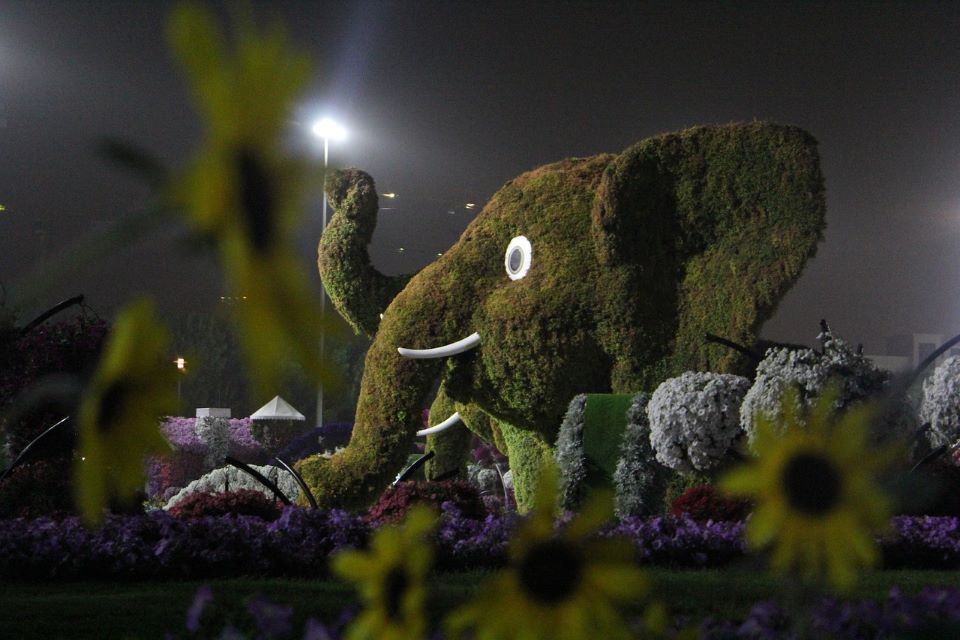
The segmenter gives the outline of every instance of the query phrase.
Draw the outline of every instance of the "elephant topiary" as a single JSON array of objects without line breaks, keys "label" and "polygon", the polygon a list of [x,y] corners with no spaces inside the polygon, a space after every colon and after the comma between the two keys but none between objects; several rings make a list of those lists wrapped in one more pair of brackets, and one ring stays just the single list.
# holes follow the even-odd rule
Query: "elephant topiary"
[{"label": "elephant topiary", "polygon": [[[338,171],[326,184],[334,214],[319,246],[319,271],[332,302],[355,329],[375,337],[367,354],[352,438],[345,450],[330,458],[308,457],[297,464],[322,506],[361,507],[374,499],[405,463],[429,393],[441,379],[435,409],[456,410],[469,428],[505,451],[513,471],[519,508],[530,507],[536,475],[543,461],[552,457],[559,426],[570,399],[581,393],[652,391],[662,380],[693,369],[743,373],[749,364],[743,355],[704,341],[704,333],[720,334],[748,347],[815,251],[824,229],[824,187],[814,138],[797,128],[760,122],[694,128],[646,139],[620,153],[569,159],[532,170],[506,183],[469,225],[455,245],[414,276],[387,277],[371,267],[367,247],[375,227],[378,204],[373,178],[359,170]],[[421,351],[452,343],[454,355],[431,360]],[[430,447],[467,433],[461,429],[440,433]],[[448,416],[431,414],[431,425]]]}]

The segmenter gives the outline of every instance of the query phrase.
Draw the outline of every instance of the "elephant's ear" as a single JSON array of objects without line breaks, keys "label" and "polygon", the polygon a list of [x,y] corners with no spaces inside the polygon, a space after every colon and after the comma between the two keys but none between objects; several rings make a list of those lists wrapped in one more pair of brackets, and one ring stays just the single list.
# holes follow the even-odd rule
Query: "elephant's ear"
[{"label": "elephant's ear", "polygon": [[603,305],[602,338],[611,353],[624,352],[614,371],[614,388],[645,389],[668,376],[688,370],[742,370],[745,364],[737,353],[704,342],[704,333],[714,333],[749,346],[815,251],[825,225],[824,187],[815,140],[801,129],[759,122],[711,127],[700,127],[641,141],[616,158],[606,169],[593,206],[593,236],[597,257],[610,279]]}]

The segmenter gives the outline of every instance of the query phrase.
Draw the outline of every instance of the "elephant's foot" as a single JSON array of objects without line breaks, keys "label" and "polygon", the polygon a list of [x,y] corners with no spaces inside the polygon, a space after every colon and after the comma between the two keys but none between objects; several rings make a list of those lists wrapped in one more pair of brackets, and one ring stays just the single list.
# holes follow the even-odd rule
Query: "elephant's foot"
[{"label": "elephant's foot", "polygon": [[329,458],[318,454],[299,461],[295,466],[313,493],[320,508],[365,509],[378,497],[402,469],[406,456],[396,456],[397,460],[359,460],[356,450],[349,448]]}]

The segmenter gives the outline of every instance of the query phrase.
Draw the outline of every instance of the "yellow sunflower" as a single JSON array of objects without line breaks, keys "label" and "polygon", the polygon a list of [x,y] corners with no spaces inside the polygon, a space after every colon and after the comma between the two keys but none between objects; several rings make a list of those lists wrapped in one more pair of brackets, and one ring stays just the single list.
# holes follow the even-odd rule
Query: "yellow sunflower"
[{"label": "yellow sunflower", "polygon": [[800,414],[794,392],[785,395],[783,403],[783,429],[761,414],[757,417],[758,427],[753,447],[757,457],[753,462],[735,469],[722,479],[720,485],[725,491],[752,497],[756,506],[746,528],[746,542],[753,548],[772,547],[771,564],[775,571],[793,573],[813,582],[825,577],[837,588],[846,589],[855,582],[858,568],[875,564],[878,554],[874,533],[889,523],[891,504],[876,483],[876,477],[896,453],[893,449],[880,450],[871,448],[868,429],[873,410],[862,403],[835,416],[837,390],[832,388],[824,393],[806,417]]},{"label": "yellow sunflower", "polygon": [[299,266],[291,237],[305,203],[309,175],[321,176],[305,160],[284,154],[281,141],[296,98],[309,78],[307,59],[290,51],[285,34],[278,26],[261,36],[245,21],[239,21],[235,52],[230,50],[210,11],[189,2],[178,7],[170,20],[169,39],[173,50],[186,73],[206,126],[206,138],[189,168],[173,183],[171,196],[175,207],[183,211],[196,231],[217,246],[229,296],[245,301],[234,316],[257,394],[271,392],[283,375],[282,364],[286,357],[297,358],[308,372],[321,379],[327,375],[318,356],[322,315],[305,273]]},{"label": "yellow sunflower", "polygon": [[176,369],[170,364],[168,349],[170,338],[168,330],[154,318],[153,306],[147,299],[129,305],[119,313],[92,381],[84,393],[78,416],[79,443],[78,452],[80,458],[74,466],[76,502],[86,522],[93,525],[102,519],[104,508],[111,497],[129,499],[143,486],[144,458],[147,454],[169,452],[170,447],[159,430],[159,421],[163,416],[172,414],[176,406]]},{"label": "yellow sunflower", "polygon": [[347,640],[418,640],[426,637],[426,622],[424,610],[427,592],[424,580],[432,562],[433,550],[427,536],[436,525],[436,516],[427,506],[418,506],[413,509],[401,526],[388,526],[380,528],[372,538],[370,552],[345,551],[332,558],[332,570],[343,578],[356,584],[366,605],[364,609],[348,628],[345,636]]},{"label": "yellow sunflower", "polygon": [[635,602],[647,592],[647,581],[636,565],[632,545],[626,540],[588,538],[613,515],[611,495],[595,496],[563,531],[556,534],[554,526],[557,483],[555,471],[544,472],[538,487],[533,515],[519,529],[511,541],[510,566],[487,582],[473,601],[453,612],[447,620],[447,629],[452,637],[459,637],[465,630],[473,629],[478,640],[506,639],[531,640],[543,638],[562,640],[630,638],[632,634],[616,607],[618,603]]}]

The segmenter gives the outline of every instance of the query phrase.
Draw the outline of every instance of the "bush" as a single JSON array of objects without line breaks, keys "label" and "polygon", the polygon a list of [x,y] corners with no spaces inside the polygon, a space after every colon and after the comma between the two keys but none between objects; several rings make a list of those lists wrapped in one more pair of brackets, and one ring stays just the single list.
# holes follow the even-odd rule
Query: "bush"
[{"label": "bush", "polygon": [[729,450],[737,446],[743,435],[739,419],[740,405],[751,383],[746,377],[706,372],[687,372],[678,377],[664,380],[652,395],[647,406],[651,442],[659,462],[677,471],[686,472],[694,470],[707,471],[721,464]]},{"label": "bush", "polygon": [[960,467],[951,460],[941,457],[920,467],[908,477],[909,483],[906,490],[905,503],[901,509],[901,513],[915,515],[960,517]]},{"label": "bush", "polygon": [[678,517],[685,515],[695,521],[702,523],[709,521],[719,522],[744,520],[753,508],[748,500],[728,497],[720,494],[712,485],[705,484],[692,487],[672,501],[670,508],[671,515]]},{"label": "bush", "polygon": [[251,429],[253,436],[261,445],[267,451],[272,455],[279,453],[308,428],[303,420],[269,419],[262,420],[252,420]]},{"label": "bush", "polygon": [[587,399],[586,394],[579,394],[570,402],[560,427],[556,447],[555,457],[559,473],[559,503],[565,509],[575,509],[584,499],[588,474],[587,461],[583,453],[583,434],[585,423],[585,410]]},{"label": "bush", "polygon": [[[869,359],[851,349],[843,340],[826,331],[818,336],[824,346],[820,352],[806,348],[770,348],[757,367],[755,381],[746,394],[740,408],[740,422],[751,443],[756,433],[755,415],[761,412],[773,420],[774,424],[781,425],[783,394],[791,386],[799,393],[797,409],[809,409],[830,383],[840,386],[836,409],[841,410],[857,402],[884,397],[890,392],[891,373],[876,367]],[[916,416],[905,397],[887,398],[889,405],[887,412],[873,423],[874,440],[910,439],[916,431]]]},{"label": "bush", "polygon": [[[191,482],[168,500],[166,508],[171,509],[182,500],[195,493],[223,493],[245,489],[257,491],[270,499],[274,498],[272,491],[249,474],[233,466],[225,466],[214,470]],[[265,465],[261,466],[249,465],[253,469],[275,484],[292,503],[299,499],[300,489],[292,474],[277,466]]]},{"label": "bush", "polygon": [[663,499],[667,483],[674,472],[657,461],[650,440],[650,430],[646,410],[650,395],[641,392],[633,397],[627,413],[627,422],[620,450],[620,459],[613,477],[616,500],[616,512],[619,517],[650,515],[658,513],[663,508]]},{"label": "bush", "polygon": [[48,458],[25,463],[17,468],[0,483],[0,518],[52,516],[73,513],[73,507],[71,485],[71,466],[68,458]]},{"label": "bush", "polygon": [[[153,456],[147,462],[147,493],[150,498],[170,498],[192,481],[196,480],[222,463],[222,444],[218,465],[211,466],[211,456],[209,446],[196,431],[196,418],[168,417],[160,425],[161,431],[174,450],[168,456]],[[227,420],[229,431],[229,442],[227,452],[232,456],[249,464],[262,462],[264,457],[259,444],[253,437],[250,430],[250,418]]]},{"label": "bush", "polygon": [[919,413],[920,421],[930,425],[926,435],[932,448],[953,443],[960,435],[960,356],[951,356],[942,362],[922,385],[923,397]]},{"label": "bush", "polygon": [[374,505],[369,508],[367,518],[370,522],[380,524],[391,524],[401,522],[405,517],[407,512],[413,504],[425,503],[439,510],[442,504],[449,501],[453,503],[464,517],[474,519],[483,519],[486,515],[486,510],[478,492],[470,483],[462,480],[448,480],[439,482],[423,482],[405,481],[387,488]]},{"label": "bush", "polygon": [[[5,332],[6,346],[2,355],[3,365],[0,369],[0,414],[17,398],[48,375],[65,374],[83,377],[90,373],[99,356],[108,328],[103,320],[81,314],[68,321],[42,324],[23,336],[10,336],[9,326]],[[0,425],[7,439],[7,444],[14,456],[43,431],[66,415],[70,415],[71,408],[62,402],[51,401],[34,407],[29,413],[12,422],[3,421]],[[42,457],[57,457],[71,454],[74,443],[72,429],[66,429],[54,439],[59,445]]]},{"label": "bush", "polygon": [[190,494],[180,501],[169,510],[170,515],[180,518],[196,518],[208,516],[217,516],[230,514],[256,516],[268,521],[272,521],[278,518],[282,511],[282,505],[279,501],[269,498],[259,491],[248,489],[240,489],[233,491],[217,493],[209,492],[198,492]]}]

